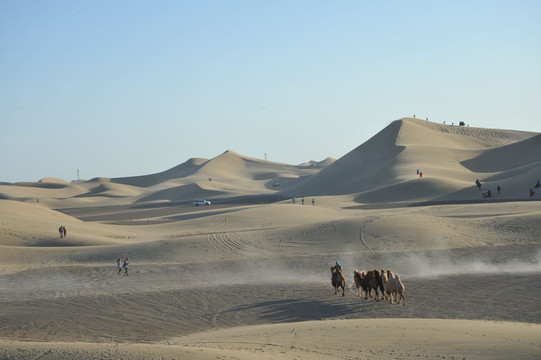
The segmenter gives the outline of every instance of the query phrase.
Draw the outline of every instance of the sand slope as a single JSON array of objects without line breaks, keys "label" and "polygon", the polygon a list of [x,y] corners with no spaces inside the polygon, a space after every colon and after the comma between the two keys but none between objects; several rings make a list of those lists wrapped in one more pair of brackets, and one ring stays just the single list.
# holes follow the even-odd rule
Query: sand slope
[{"label": "sand slope", "polygon": [[[541,172],[541,165],[534,149],[539,148],[539,133],[473,128],[436,124],[416,119],[401,119],[392,123],[368,141],[350,152],[317,174],[298,184],[296,191],[307,195],[316,194],[336,195],[380,191],[380,202],[395,201],[414,201],[427,198],[468,200],[474,198],[467,190],[477,178],[484,182],[489,179],[493,192],[497,184],[492,181],[496,177],[505,189],[514,189],[505,193],[507,197],[528,198],[528,189],[537,180],[534,174]],[[443,186],[430,185],[426,188],[418,187],[411,189],[402,183],[418,179],[416,169],[423,171],[424,179],[435,179],[435,183]],[[370,201],[369,198],[359,197],[359,202]],[[391,190],[393,195],[383,194]],[[488,164],[498,164],[497,168]],[[393,190],[391,186],[401,187]]]}]

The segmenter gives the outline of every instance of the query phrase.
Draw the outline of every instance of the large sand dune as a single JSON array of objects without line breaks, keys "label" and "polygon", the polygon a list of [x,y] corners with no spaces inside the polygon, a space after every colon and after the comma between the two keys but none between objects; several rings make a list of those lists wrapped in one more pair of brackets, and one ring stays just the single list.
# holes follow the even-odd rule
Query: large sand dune
[{"label": "large sand dune", "polygon": [[[0,358],[13,359],[135,358],[148,359],[390,359],[438,358],[471,359],[539,358],[541,351],[541,312],[536,295],[541,288],[541,193],[530,198],[528,191],[541,176],[540,133],[452,126],[402,118],[392,123],[371,139],[338,160],[295,166],[254,159],[229,151],[209,160],[194,158],[162,173],[112,179],[102,178],[73,182],[45,177],[37,183],[0,184]],[[359,297],[352,281],[354,269],[390,269],[399,274],[406,287],[406,307]],[[347,279],[345,296],[335,295],[331,286],[329,266],[340,260]],[[116,259],[130,257],[129,276],[117,275]],[[473,182],[478,178],[494,196],[485,199]],[[193,207],[192,201],[203,197],[213,201],[211,206]],[[60,224],[68,229],[67,238],[57,236]]]}]

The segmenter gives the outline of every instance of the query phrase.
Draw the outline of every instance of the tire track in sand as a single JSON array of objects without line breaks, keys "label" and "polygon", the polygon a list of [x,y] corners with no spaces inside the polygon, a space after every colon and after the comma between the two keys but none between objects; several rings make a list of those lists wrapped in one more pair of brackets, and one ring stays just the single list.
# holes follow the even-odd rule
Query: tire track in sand
[{"label": "tire track in sand", "polygon": [[249,241],[245,238],[241,236],[236,232],[229,232],[225,233],[217,233],[209,234],[207,238],[210,244],[215,250],[224,255],[238,254],[245,255],[255,254],[263,248],[255,245]]},{"label": "tire track in sand", "polygon": [[361,242],[370,252],[374,252],[374,251],[367,243],[365,239],[364,234],[367,224],[373,222],[374,220],[373,218],[369,218],[369,219],[363,222],[360,229],[359,236]]}]

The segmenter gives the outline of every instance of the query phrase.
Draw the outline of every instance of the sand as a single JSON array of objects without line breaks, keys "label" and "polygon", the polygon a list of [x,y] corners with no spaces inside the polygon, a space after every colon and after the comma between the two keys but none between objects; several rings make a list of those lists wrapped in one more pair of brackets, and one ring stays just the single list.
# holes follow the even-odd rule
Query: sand
[{"label": "sand", "polygon": [[[0,359],[86,359],[90,358],[179,359],[412,359],[423,358],[476,359],[541,358],[541,308],[536,295],[541,288],[541,194],[530,198],[528,191],[541,175],[541,160],[535,151],[541,148],[541,134],[508,130],[456,127],[405,118],[391,124],[375,136],[338,160],[294,166],[253,159],[228,151],[212,159],[193,158],[163,173],[112,179],[102,178],[73,182],[48,177],[34,183],[0,184]],[[407,306],[358,297],[352,276],[355,269],[390,269],[399,274],[406,288]],[[330,266],[339,260],[347,279],[345,296],[335,295],[330,283]],[[130,258],[129,276],[117,275],[116,259]],[[474,183],[477,178],[494,196],[484,199]],[[203,198],[213,201],[211,206],[193,207],[192,201]],[[67,226],[67,238],[58,237],[58,226]]]}]

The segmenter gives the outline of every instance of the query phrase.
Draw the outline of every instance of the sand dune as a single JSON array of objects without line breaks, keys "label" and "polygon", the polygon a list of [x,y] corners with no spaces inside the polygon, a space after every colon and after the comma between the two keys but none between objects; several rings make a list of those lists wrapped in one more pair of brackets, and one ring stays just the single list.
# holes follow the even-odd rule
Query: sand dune
[{"label": "sand dune", "polygon": [[[540,135],[532,132],[452,126],[407,118],[394,121],[377,135],[337,160],[296,166],[265,161],[227,151],[211,159],[194,158],[161,173],[112,179],[102,178],[72,182],[47,177],[36,183],[0,183],[0,358],[19,359],[135,358],[140,359],[323,359],[454,358],[479,359],[538,358],[541,351],[541,312],[535,295],[541,284],[541,212],[538,194],[531,198],[527,192],[541,176]],[[407,306],[399,306],[358,296],[352,280],[353,269],[390,269],[399,274],[406,288]],[[345,296],[333,295],[329,267],[339,260],[347,279]],[[116,259],[130,258],[129,276],[117,275]],[[474,183],[478,177],[494,195],[485,199]],[[206,197],[214,204],[195,208],[191,201]],[[57,236],[60,224],[68,228],[67,238]]]},{"label": "sand dune", "polygon": [[[470,199],[466,194],[458,191],[469,186],[478,178],[482,181],[495,173],[487,174],[486,167],[479,164],[499,164],[500,172],[516,170],[517,164],[512,159],[524,152],[529,154],[518,163],[523,166],[529,164],[537,171],[541,170],[538,157],[535,157],[535,148],[539,146],[538,133],[472,128],[437,124],[415,119],[401,119],[392,123],[368,141],[336,161],[317,174],[298,184],[297,191],[306,195],[317,194],[337,195],[342,194],[360,193],[394,185],[404,186],[400,182],[408,181],[417,177],[416,169],[422,171],[425,178],[435,178],[448,184],[435,192],[429,188],[426,195],[421,191],[411,191],[408,199],[414,202],[421,193],[423,198],[430,197],[440,198],[447,194],[453,194],[453,198],[464,200]],[[518,182],[515,187],[522,187],[522,195],[512,194],[521,198],[527,197],[523,182]],[[500,161],[502,153],[506,153],[511,160],[505,162]],[[508,188],[513,183],[502,180]],[[455,185],[451,186],[450,179]]]}]

